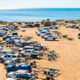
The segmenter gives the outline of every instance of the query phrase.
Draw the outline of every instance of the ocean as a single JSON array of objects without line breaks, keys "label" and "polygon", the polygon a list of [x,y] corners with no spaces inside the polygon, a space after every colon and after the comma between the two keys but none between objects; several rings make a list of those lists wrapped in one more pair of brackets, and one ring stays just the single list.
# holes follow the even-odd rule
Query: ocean
[{"label": "ocean", "polygon": [[40,21],[45,20],[49,18],[51,21],[58,20],[76,20],[80,19],[80,8],[34,8],[32,9],[14,9],[4,10],[0,10],[0,22],[1,20],[4,21]]}]

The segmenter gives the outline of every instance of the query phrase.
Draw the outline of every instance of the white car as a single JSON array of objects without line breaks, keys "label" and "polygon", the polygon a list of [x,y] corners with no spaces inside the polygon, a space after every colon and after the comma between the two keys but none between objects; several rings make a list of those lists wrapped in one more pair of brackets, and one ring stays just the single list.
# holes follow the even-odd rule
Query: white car
[{"label": "white car", "polygon": [[21,59],[21,56],[18,54],[7,54],[5,55],[0,57],[0,60],[4,61],[14,59]]},{"label": "white car", "polygon": [[40,35],[42,33],[47,33],[49,31],[45,30],[40,30],[42,31],[38,30],[36,31],[37,35]]},{"label": "white car", "polygon": [[40,55],[40,51],[28,50],[24,50],[20,52],[21,55],[26,56],[36,56]]},{"label": "white car", "polygon": [[16,74],[30,74],[25,70],[20,70],[16,71],[7,73],[7,75],[5,76],[12,78],[13,76],[14,78]]},{"label": "white car", "polygon": [[45,30],[49,31],[50,27],[40,27],[39,30]]},{"label": "white car", "polygon": [[20,60],[14,59],[10,60],[8,60],[3,63],[6,65],[11,65],[15,64],[20,63]]},{"label": "white car", "polygon": [[41,34],[44,34],[49,32],[47,31],[42,31],[38,34],[41,36]]},{"label": "white car", "polygon": [[0,51],[0,56],[6,55],[9,54],[14,54],[14,51],[10,49],[4,49]]},{"label": "white car", "polygon": [[44,39],[47,40],[54,40],[58,38],[59,37],[55,36],[47,35],[49,36],[44,36]]},{"label": "white car", "polygon": [[53,25],[49,27],[52,29],[58,29],[59,27],[59,25]]},{"label": "white car", "polygon": [[44,33],[40,35],[40,36],[44,38],[44,36],[51,35],[53,34],[49,32],[48,33]]}]

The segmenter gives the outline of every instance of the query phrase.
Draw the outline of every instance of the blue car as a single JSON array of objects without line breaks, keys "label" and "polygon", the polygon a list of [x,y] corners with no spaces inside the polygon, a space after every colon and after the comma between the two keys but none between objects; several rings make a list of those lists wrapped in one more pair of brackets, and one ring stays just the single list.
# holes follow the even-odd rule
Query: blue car
[{"label": "blue car", "polygon": [[18,64],[14,65],[10,65],[6,67],[7,72],[11,72],[19,70],[27,70],[25,71],[31,72],[32,70],[31,66],[26,64]]}]

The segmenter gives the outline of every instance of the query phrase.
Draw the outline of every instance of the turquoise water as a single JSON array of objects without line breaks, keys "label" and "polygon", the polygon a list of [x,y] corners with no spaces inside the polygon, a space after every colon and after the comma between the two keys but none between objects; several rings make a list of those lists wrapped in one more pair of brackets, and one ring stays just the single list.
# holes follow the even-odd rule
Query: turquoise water
[{"label": "turquoise water", "polygon": [[0,20],[7,21],[36,21],[47,20],[45,19],[49,18],[54,21],[55,20],[59,19],[70,20],[75,20],[80,19],[80,8],[38,8],[36,9],[19,9],[5,10],[0,10]]}]

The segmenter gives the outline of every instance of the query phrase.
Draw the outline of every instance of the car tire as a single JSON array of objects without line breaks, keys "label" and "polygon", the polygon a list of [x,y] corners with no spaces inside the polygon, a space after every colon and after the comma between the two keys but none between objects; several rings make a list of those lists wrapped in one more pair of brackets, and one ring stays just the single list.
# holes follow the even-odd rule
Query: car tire
[{"label": "car tire", "polygon": [[36,35],[41,36],[39,34]]},{"label": "car tire", "polygon": [[4,63],[4,60],[2,58],[0,61],[2,63]]},{"label": "car tire", "polygon": [[59,29],[57,27],[54,29]]},{"label": "car tire", "polygon": [[55,41],[55,38],[52,39]]},{"label": "car tire", "polygon": [[45,40],[48,40],[46,37]]}]

